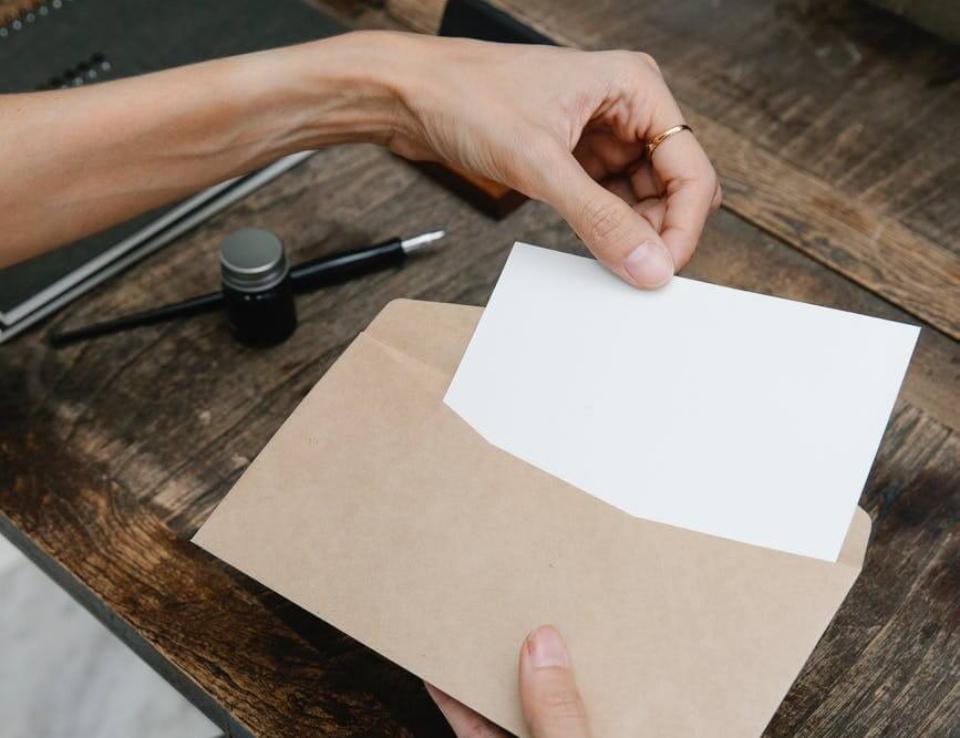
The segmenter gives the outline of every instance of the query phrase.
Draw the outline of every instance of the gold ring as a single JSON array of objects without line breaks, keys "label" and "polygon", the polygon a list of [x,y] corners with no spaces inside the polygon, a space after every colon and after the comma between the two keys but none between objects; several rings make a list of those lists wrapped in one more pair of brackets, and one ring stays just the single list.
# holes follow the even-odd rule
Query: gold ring
[{"label": "gold ring", "polygon": [[693,129],[689,125],[681,124],[672,127],[664,131],[646,142],[645,146],[647,157],[651,159],[654,152],[664,141],[675,134],[684,131],[688,131],[693,133]]}]

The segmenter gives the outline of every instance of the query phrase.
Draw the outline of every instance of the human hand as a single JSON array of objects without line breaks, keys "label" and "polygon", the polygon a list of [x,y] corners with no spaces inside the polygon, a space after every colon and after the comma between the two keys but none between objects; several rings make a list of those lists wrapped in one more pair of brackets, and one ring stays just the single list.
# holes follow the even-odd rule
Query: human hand
[{"label": "human hand", "polygon": [[[622,51],[586,52],[554,47],[500,44],[368,30],[299,45],[227,58],[75,89],[0,96],[0,224],[5,238],[0,247],[0,267],[84,236],[299,151],[350,142],[377,142],[408,158],[448,161],[503,183],[557,208],[602,263],[636,286],[661,285],[691,257],[710,209],[719,205],[720,192],[712,166],[691,132],[679,132],[663,141],[650,160],[644,157],[644,141],[683,122],[679,109],[649,55]],[[109,138],[100,134],[115,120],[124,121]],[[23,198],[22,192],[42,193],[43,197]]]},{"label": "human hand", "polygon": [[714,168],[690,131],[679,132],[663,141],[650,158],[645,156],[645,142],[685,121],[651,56],[627,51],[586,52],[556,47],[498,44],[456,39],[397,36],[395,86],[404,110],[388,145],[397,153],[408,158],[452,162],[552,205],[576,231],[600,262],[635,286],[651,288],[662,285],[692,257],[708,215],[720,205],[721,194]]},{"label": "human hand", "polygon": [[[520,696],[525,719],[534,738],[588,738],[589,734],[584,707],[575,682],[570,659],[559,633],[551,626],[542,626],[528,635],[521,649],[519,663]],[[427,690],[450,724],[457,738],[508,738],[507,734],[484,718],[431,685],[427,685]]]}]

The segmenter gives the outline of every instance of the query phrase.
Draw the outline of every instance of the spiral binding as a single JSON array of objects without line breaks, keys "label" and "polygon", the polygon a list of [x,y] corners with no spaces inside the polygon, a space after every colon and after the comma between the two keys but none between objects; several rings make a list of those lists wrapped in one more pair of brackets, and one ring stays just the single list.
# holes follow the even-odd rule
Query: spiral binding
[{"label": "spiral binding", "polygon": [[[24,30],[29,26],[51,16],[75,0],[29,0],[14,4],[19,6],[3,13],[3,5],[0,8],[0,41]],[[59,74],[35,86],[35,90],[68,89],[96,81],[110,74],[113,68],[111,61],[101,52],[96,52],[87,59],[79,61],[75,66],[65,69]]]},{"label": "spiral binding", "polygon": [[109,75],[113,68],[112,64],[105,54],[97,52],[88,59],[80,62],[74,66],[67,69],[58,75],[36,86],[36,90],[68,89],[73,87],[77,87],[100,80]]},{"label": "spiral binding", "polygon": [[75,2],[75,0],[30,0],[26,2],[19,3],[20,7],[10,12],[4,13],[0,12],[0,42],[25,30],[30,26],[52,15],[66,4]]}]

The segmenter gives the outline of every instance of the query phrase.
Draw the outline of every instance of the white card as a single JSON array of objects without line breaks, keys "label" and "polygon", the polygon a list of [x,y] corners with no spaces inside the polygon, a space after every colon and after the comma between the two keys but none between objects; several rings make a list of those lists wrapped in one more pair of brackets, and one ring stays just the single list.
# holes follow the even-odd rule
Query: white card
[{"label": "white card", "polygon": [[595,261],[518,243],[513,250],[444,400],[491,443],[634,516],[751,544],[830,561],[836,561],[919,334],[918,327],[679,278],[660,290],[645,293],[626,285]]}]

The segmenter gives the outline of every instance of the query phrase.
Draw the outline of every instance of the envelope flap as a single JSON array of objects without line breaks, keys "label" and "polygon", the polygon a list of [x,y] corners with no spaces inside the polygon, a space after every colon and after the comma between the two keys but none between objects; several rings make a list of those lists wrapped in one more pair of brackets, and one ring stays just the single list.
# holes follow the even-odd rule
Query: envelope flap
[{"label": "envelope flap", "polygon": [[387,304],[364,332],[381,342],[439,371],[449,381],[456,369],[483,311],[480,307],[400,299],[396,299]]},{"label": "envelope flap", "polygon": [[857,507],[836,563],[840,566],[845,566],[859,571],[863,565],[872,526],[872,522],[868,513],[861,508]]}]

